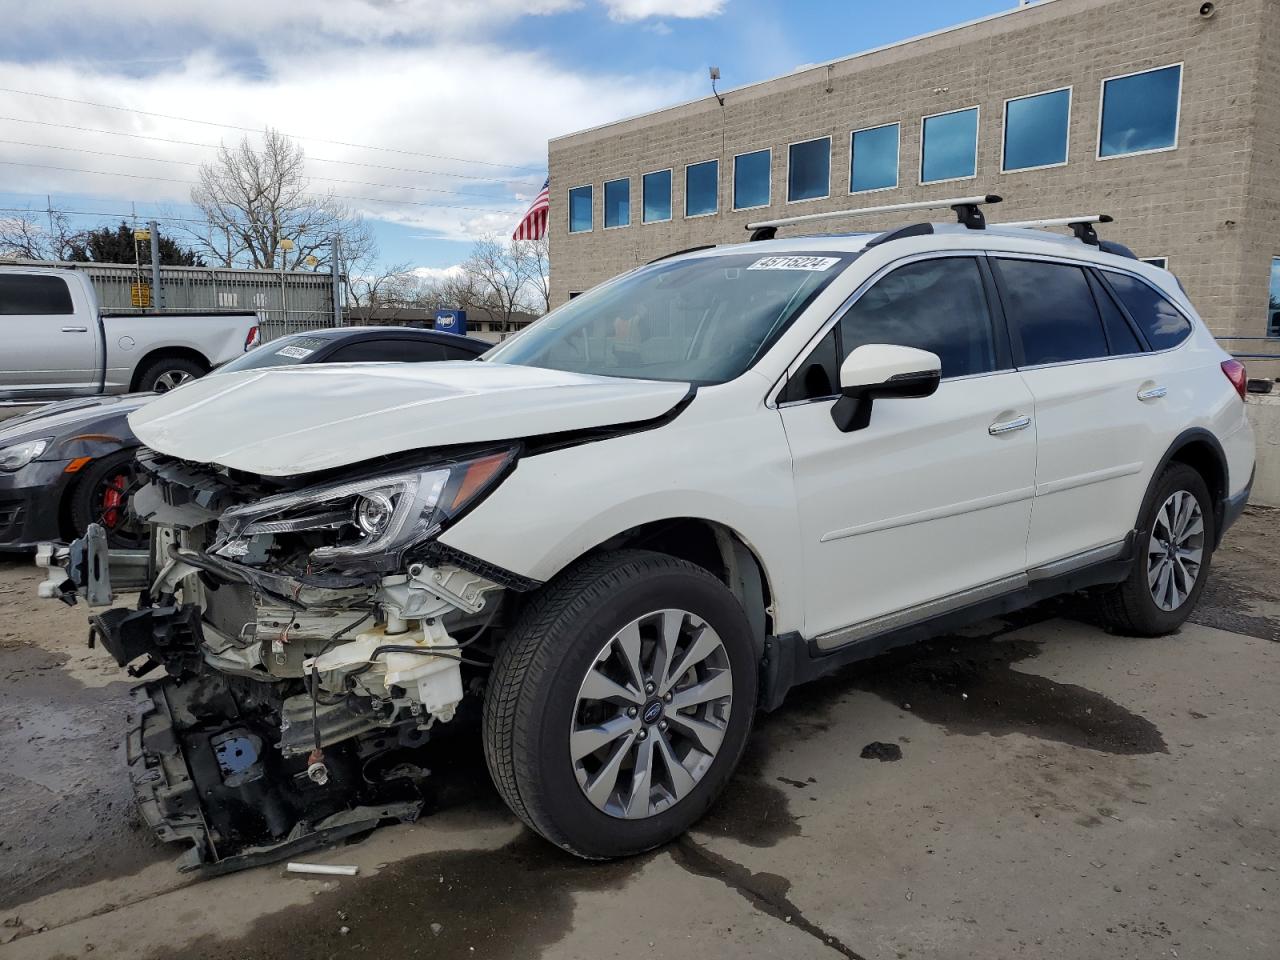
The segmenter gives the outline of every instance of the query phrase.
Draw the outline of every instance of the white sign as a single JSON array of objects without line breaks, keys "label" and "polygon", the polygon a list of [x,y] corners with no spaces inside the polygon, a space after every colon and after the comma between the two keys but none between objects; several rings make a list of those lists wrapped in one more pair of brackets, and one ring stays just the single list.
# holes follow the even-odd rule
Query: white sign
[{"label": "white sign", "polygon": [[314,350],[307,349],[291,345],[282,348],[276,351],[276,355],[289,357],[295,359],[301,360],[312,354]]},{"label": "white sign", "polygon": [[809,256],[773,256],[759,259],[747,268],[751,270],[796,270],[816,272],[826,271],[834,265],[840,262],[839,258],[833,257]]}]

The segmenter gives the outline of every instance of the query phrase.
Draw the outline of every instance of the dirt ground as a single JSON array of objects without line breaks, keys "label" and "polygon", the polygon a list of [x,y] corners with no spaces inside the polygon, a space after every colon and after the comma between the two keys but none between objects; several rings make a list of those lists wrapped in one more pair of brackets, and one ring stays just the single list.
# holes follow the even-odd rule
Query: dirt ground
[{"label": "dirt ground", "polygon": [[1227,537],[1194,620],[1171,639],[1139,640],[1108,635],[1089,622],[1087,607],[1070,598],[877,659],[805,688],[758,724],[741,770],[711,813],[687,838],[637,859],[600,865],[573,860],[526,832],[504,809],[486,778],[476,736],[466,732],[440,748],[433,765],[446,799],[434,815],[304,859],[360,865],[356,878],[299,878],[275,865],[203,882],[175,871],[175,851],[154,841],[133,814],[122,747],[130,683],[103,652],[86,648],[85,612],[34,598],[39,575],[23,558],[0,561],[0,957],[291,958],[775,957],[917,958],[991,957],[1277,957],[1280,937],[1280,511],[1251,508]]}]

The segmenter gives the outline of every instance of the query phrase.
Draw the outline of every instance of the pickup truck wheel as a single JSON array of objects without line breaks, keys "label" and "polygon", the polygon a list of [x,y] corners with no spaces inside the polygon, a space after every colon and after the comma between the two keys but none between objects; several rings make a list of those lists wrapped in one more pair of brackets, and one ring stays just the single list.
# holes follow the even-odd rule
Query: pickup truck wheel
[{"label": "pickup truck wheel", "polygon": [[105,530],[109,546],[124,549],[135,549],[145,545],[147,536],[145,527],[132,512],[129,502],[137,479],[137,470],[134,449],[103,456],[84,470],[71,491],[69,513],[75,536],[82,536],[90,523],[99,523]]},{"label": "pickup truck wheel", "polygon": [[484,737],[488,768],[505,801],[526,824],[556,845],[585,858],[603,859],[638,853],[677,837],[703,815],[730,778],[745,745],[756,705],[757,658],[747,617],[735,597],[710,573],[683,560],[645,551],[619,551],[587,559],[552,581],[524,611],[494,666],[485,700]]},{"label": "pickup truck wheel", "polygon": [[1208,488],[1200,474],[1185,463],[1172,463],[1161,474],[1148,497],[1140,523],[1133,566],[1126,581],[1098,594],[1098,609],[1106,624],[1120,633],[1138,636],[1160,636],[1175,632],[1193,611],[1207,579],[1215,534],[1215,520]]},{"label": "pickup truck wheel", "polygon": [[167,392],[189,381],[203,376],[208,371],[201,364],[188,359],[177,357],[161,359],[150,364],[140,376],[138,390],[143,391]]}]

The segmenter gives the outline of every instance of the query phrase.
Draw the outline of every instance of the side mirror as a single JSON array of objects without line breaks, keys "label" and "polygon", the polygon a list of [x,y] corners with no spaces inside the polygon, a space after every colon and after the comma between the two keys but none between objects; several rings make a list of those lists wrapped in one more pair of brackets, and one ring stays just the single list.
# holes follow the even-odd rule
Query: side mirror
[{"label": "side mirror", "polygon": [[863,429],[869,424],[873,401],[877,398],[916,398],[931,396],[939,386],[941,361],[936,354],[911,347],[885,344],[867,344],[855,348],[845,359],[840,368],[840,389],[842,395],[832,409],[832,418],[839,430],[847,432]]}]

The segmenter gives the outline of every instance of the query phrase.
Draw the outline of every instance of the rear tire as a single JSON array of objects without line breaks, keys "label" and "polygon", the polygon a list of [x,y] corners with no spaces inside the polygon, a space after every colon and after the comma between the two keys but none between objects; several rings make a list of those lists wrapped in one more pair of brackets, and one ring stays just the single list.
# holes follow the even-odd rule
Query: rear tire
[{"label": "rear tire", "polygon": [[1216,532],[1215,519],[1211,496],[1202,475],[1188,465],[1175,462],[1166,467],[1149,493],[1139,525],[1131,571],[1126,581],[1097,594],[1097,608],[1105,624],[1121,634],[1149,637],[1162,636],[1175,632],[1193,611],[1207,579]]},{"label": "rear tire", "polygon": [[485,754],[490,773],[506,803],[528,826],[556,845],[584,858],[603,859],[637,854],[679,836],[705,813],[734,772],[747,740],[756,706],[757,656],[748,620],[736,598],[707,570],[665,555],[629,549],[589,558],[554,579],[524,611],[492,670],[484,708]]},{"label": "rear tire", "polygon": [[207,372],[207,368],[198,362],[180,357],[166,357],[153,362],[144,369],[138,381],[138,390],[148,392],[166,392],[194,379],[204,376]]}]

